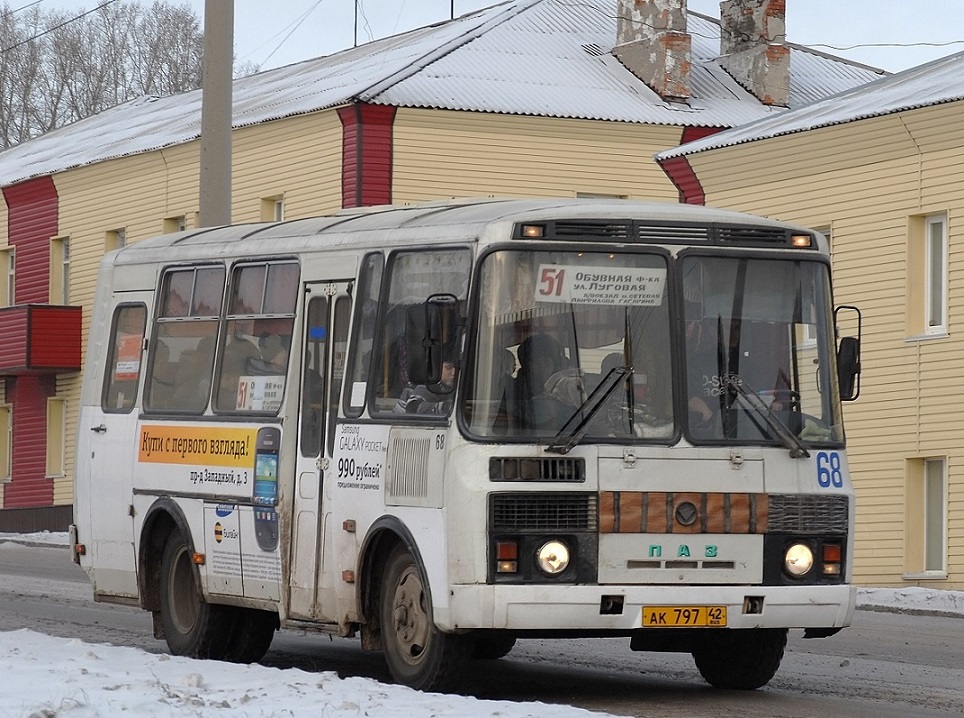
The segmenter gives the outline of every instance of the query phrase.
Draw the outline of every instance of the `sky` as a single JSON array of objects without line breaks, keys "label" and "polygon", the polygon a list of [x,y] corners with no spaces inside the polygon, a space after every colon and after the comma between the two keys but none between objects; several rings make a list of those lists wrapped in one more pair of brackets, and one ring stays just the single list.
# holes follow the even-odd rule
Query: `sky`
[{"label": "sky", "polygon": [[[262,0],[234,0],[236,60],[269,69],[346,49],[365,42],[448,19],[453,11],[456,16],[494,4],[493,0],[289,0],[267,3]],[[787,40],[894,72],[964,50],[964,1],[952,0],[787,0]],[[93,7],[105,0],[6,0],[13,9],[37,3],[42,7],[81,11]],[[688,0],[688,9],[718,18],[719,0]],[[186,1],[202,17],[206,0],[167,0],[178,4]],[[938,46],[921,46],[914,43],[955,43]],[[882,43],[884,47],[852,47]]]},{"label": "sky", "polygon": [[[482,700],[463,696],[426,693],[361,677],[339,678],[335,672],[313,673],[294,668],[280,669],[256,665],[241,665],[152,654],[138,649],[53,637],[25,629],[0,633],[0,716],[68,716],[82,718],[120,715],[206,718],[248,716],[281,716],[323,718],[361,718],[365,716],[432,716],[436,718],[591,718],[605,715],[567,706]],[[964,616],[964,591],[947,591],[910,587],[901,589],[867,588],[858,589],[858,607],[932,611]],[[0,553],[6,542],[67,546],[66,532],[34,534],[0,534]]]}]

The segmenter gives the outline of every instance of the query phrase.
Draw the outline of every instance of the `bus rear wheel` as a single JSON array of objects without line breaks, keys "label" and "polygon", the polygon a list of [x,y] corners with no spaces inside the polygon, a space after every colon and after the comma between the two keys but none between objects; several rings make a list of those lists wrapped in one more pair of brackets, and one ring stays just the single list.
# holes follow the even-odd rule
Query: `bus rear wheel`
[{"label": "bus rear wheel", "polygon": [[231,607],[207,603],[202,600],[200,586],[188,543],[178,531],[168,536],[162,556],[160,582],[160,616],[167,644],[173,654],[195,658],[223,659],[227,645],[233,616]]},{"label": "bus rear wheel", "polygon": [[383,647],[389,670],[397,682],[419,690],[444,691],[454,688],[472,654],[472,640],[468,634],[443,633],[434,624],[430,599],[418,566],[408,551],[400,546],[393,550],[385,566],[381,584],[379,613]]},{"label": "bus rear wheel", "polygon": [[781,662],[787,640],[787,629],[752,629],[734,630],[716,630],[697,648],[693,650],[693,656],[699,672],[708,683],[717,688],[744,690],[754,690],[767,684],[777,671]]},{"label": "bus rear wheel", "polygon": [[233,618],[230,630],[230,637],[222,659],[232,662],[248,664],[257,662],[265,655],[271,644],[275,631],[278,627],[278,618],[276,614],[256,609],[244,607],[235,607],[233,611]]}]

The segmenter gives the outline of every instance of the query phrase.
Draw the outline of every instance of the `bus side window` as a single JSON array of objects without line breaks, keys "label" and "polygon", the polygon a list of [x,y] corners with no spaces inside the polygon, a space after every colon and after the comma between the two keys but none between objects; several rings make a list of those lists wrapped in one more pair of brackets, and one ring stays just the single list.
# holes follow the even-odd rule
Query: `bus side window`
[{"label": "bus side window", "polygon": [[181,412],[201,413],[207,407],[216,338],[219,325],[219,315],[224,286],[224,267],[217,265],[167,271],[163,276],[159,296],[159,311],[155,320],[148,362],[148,380],[145,392],[145,407],[148,411],[169,410]]},{"label": "bus side window", "polygon": [[277,413],[282,406],[298,291],[300,268],[296,262],[284,260],[238,264],[233,268],[216,374],[214,408],[217,413],[249,412]]},{"label": "bus side window", "polygon": [[[421,251],[403,251],[393,254],[389,270],[387,308],[381,327],[381,339],[378,345],[378,363],[374,374],[376,387],[372,411],[378,413],[396,413],[400,398],[409,393],[423,391],[428,365],[424,342],[426,331],[426,301],[434,295],[450,295],[460,301],[453,308],[456,314],[460,311],[467,294],[471,258],[468,250],[461,248],[440,248]],[[438,356],[448,356],[452,365],[458,365],[460,321],[442,321],[435,329],[439,341]],[[439,312],[439,317],[448,317],[453,312]],[[452,406],[448,401],[446,411]],[[439,394],[440,400],[447,395]]]},{"label": "bus side window", "polygon": [[146,324],[146,308],[142,305],[121,305],[116,308],[112,327],[110,350],[105,373],[105,385],[102,400],[103,411],[125,413],[130,411],[135,404],[142,363],[142,353]]},{"label": "bus side window", "polygon": [[375,252],[364,256],[359,276],[351,352],[342,402],[345,415],[354,418],[363,413],[371,367],[378,315],[378,310],[384,261],[382,253]]}]

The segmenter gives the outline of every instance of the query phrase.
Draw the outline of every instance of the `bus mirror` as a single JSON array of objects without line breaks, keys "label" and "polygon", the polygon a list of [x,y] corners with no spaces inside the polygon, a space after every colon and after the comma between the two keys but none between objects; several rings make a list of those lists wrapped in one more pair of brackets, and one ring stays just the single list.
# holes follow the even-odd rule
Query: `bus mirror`
[{"label": "bus mirror", "polygon": [[838,376],[841,399],[845,401],[853,401],[859,396],[860,388],[860,340],[855,337],[844,337],[840,339],[837,355]]},{"label": "bus mirror", "polygon": [[458,349],[459,332],[461,325],[458,297],[451,294],[433,294],[427,298],[423,305],[410,307],[406,332],[408,379],[414,385],[425,385],[439,393],[449,393],[453,387],[442,384],[443,362],[454,362]]},{"label": "bus mirror", "polygon": [[834,313],[835,336],[840,336],[842,324],[846,323],[849,330],[856,329],[856,335],[843,336],[839,340],[837,351],[837,362],[838,382],[841,400],[846,401],[854,401],[860,394],[860,375],[861,371],[860,350],[862,330],[862,316],[859,308],[851,305],[840,305],[835,308]]}]

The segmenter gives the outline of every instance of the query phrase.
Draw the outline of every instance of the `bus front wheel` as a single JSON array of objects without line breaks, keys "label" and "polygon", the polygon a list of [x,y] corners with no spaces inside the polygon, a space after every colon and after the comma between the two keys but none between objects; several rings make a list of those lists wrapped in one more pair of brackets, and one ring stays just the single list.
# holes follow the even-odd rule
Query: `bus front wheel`
[{"label": "bus front wheel", "polygon": [[385,566],[380,590],[379,609],[383,649],[390,672],[397,682],[419,690],[443,692],[455,686],[472,654],[472,641],[470,635],[445,633],[436,628],[433,620],[431,602],[418,566],[408,551],[400,546],[393,550]]},{"label": "bus front wheel", "polygon": [[777,671],[781,662],[787,640],[787,629],[715,629],[700,646],[693,650],[693,656],[699,672],[708,683],[717,688],[744,690],[754,690],[767,684]]},{"label": "bus front wheel", "polygon": [[160,591],[160,616],[167,644],[173,654],[195,658],[223,659],[230,633],[231,613],[229,607],[206,603],[202,599],[196,570],[187,541],[179,532],[174,532],[167,539],[161,560]]}]

